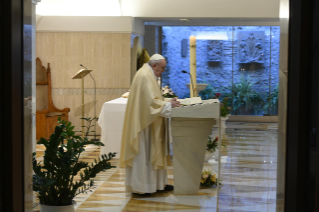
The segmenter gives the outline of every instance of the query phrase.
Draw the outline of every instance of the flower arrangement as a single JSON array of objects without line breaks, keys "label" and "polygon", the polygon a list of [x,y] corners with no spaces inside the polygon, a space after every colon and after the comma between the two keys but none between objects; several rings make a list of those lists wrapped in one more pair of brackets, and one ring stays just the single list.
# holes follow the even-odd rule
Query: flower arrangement
[{"label": "flower arrangement", "polygon": [[[221,117],[225,118],[229,113],[230,115],[231,107],[229,107],[229,97],[224,97],[221,102]],[[220,98],[222,94],[220,93],[216,93],[214,98],[217,99],[219,99]]]},{"label": "flower arrangement", "polygon": [[[202,187],[206,187],[217,186],[217,178],[215,173],[214,175],[212,170],[204,170],[202,173],[201,177],[200,186]],[[221,180],[219,180],[219,185],[222,185]]]},{"label": "flower arrangement", "polygon": [[208,136],[208,140],[207,144],[206,149],[207,152],[211,153],[216,151],[217,148],[218,150],[218,136],[216,136],[216,137],[213,141],[211,136]]},{"label": "flower arrangement", "polygon": [[162,87],[162,96],[165,98],[172,98],[177,97],[173,91],[171,89],[171,87],[170,89],[167,85],[164,87]]},{"label": "flower arrangement", "polygon": [[[211,153],[216,151],[217,148],[218,150],[218,138],[219,140],[218,136],[214,137],[216,138],[212,140],[212,137],[210,136],[208,136],[208,140],[207,144],[206,149],[207,152]],[[226,145],[222,144],[220,145],[226,148]]]}]

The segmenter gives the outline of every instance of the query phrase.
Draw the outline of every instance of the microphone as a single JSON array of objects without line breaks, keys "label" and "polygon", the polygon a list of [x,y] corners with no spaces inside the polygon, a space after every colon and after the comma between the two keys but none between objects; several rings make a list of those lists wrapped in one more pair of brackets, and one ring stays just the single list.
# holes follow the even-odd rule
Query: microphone
[{"label": "microphone", "polygon": [[80,66],[81,66],[88,70],[84,65],[80,64]]},{"label": "microphone", "polygon": [[192,76],[192,75],[186,71],[184,70],[182,70],[182,73],[186,73],[190,75],[191,83],[193,89],[193,93],[195,90],[193,83]]},{"label": "microphone", "polygon": [[[96,118],[95,121],[95,128],[94,135],[94,139],[90,139],[93,141],[99,141],[99,139],[96,139],[96,122],[98,119],[96,116],[96,84],[95,80],[91,74],[90,72],[89,74],[94,82],[94,107],[95,105],[94,110],[94,117]],[[86,68],[84,69],[88,70],[84,65],[80,64],[80,66]]]}]

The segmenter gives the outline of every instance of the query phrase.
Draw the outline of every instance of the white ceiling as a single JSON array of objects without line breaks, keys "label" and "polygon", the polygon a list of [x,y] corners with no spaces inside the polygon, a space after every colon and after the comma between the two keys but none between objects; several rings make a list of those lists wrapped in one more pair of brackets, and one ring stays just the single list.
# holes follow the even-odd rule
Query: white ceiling
[{"label": "white ceiling", "polygon": [[281,0],[162,0],[158,1],[142,0],[43,0],[38,3],[36,13],[43,16],[128,16],[141,18],[145,21],[150,21],[155,18],[167,19],[172,18],[192,18],[193,20],[197,18],[262,18],[266,19],[279,17],[279,4]]},{"label": "white ceiling", "polygon": [[36,14],[43,16],[122,16],[122,13],[119,0],[62,0],[43,0],[37,4],[36,9]]}]

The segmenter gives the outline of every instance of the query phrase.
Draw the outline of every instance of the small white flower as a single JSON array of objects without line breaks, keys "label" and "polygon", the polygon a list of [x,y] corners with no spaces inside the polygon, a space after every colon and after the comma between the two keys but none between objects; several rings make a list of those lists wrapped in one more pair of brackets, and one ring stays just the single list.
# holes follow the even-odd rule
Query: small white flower
[{"label": "small white flower", "polygon": [[204,179],[207,179],[208,178],[208,174],[206,174],[202,175],[203,180]]}]

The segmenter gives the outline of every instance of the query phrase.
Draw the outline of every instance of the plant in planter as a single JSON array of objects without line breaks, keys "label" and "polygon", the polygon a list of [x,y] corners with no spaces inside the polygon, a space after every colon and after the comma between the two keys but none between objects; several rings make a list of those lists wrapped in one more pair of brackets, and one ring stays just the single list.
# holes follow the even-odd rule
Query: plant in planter
[{"label": "plant in planter", "polygon": [[263,109],[264,109],[264,113],[268,113],[270,115],[277,115],[278,113],[278,102],[279,94],[279,90],[278,83],[276,87],[273,91],[272,91],[270,95],[267,99],[267,101],[264,106]]},{"label": "plant in planter", "polygon": [[208,153],[212,153],[216,151],[217,148],[218,150],[218,137],[217,135],[213,141],[211,136],[208,136],[208,140],[206,148],[206,152]]},{"label": "plant in planter", "polygon": [[[221,103],[221,117],[225,118],[230,114],[231,108],[229,105],[229,101],[230,99],[229,97],[225,97],[220,101]],[[215,93],[214,99],[218,99],[220,98],[222,94],[220,93]]]},{"label": "plant in planter", "polygon": [[244,115],[249,115],[256,114],[256,115],[262,112],[264,104],[264,100],[262,96],[251,88],[254,85],[249,78],[245,79],[242,75],[240,81],[238,84],[233,84],[233,111],[236,116],[237,114]]},{"label": "plant in planter", "polygon": [[[33,169],[34,173],[33,178],[33,191],[37,192],[40,203],[41,206],[65,206],[69,206],[74,204],[74,197],[82,193],[86,193],[95,187],[93,179],[100,172],[107,169],[116,168],[109,162],[117,153],[110,153],[101,157],[103,158],[90,164],[79,160],[81,153],[85,151],[85,146],[89,145],[104,146],[104,143],[90,141],[87,136],[90,133],[91,123],[95,118],[84,118],[89,124],[84,138],[75,135],[74,126],[71,126],[71,122],[68,122],[60,118],[58,123],[60,124],[55,128],[55,132],[51,135],[49,140],[42,138],[36,143],[45,145],[45,153],[43,157],[43,162],[37,162],[36,157],[36,153],[33,153]],[[71,209],[65,211],[75,211],[72,205]],[[74,179],[75,176],[79,177],[79,181]],[[58,209],[54,209],[54,211],[58,211]],[[53,211],[52,209],[47,211]]]},{"label": "plant in planter", "polygon": [[[208,136],[208,140],[206,148],[205,161],[208,161],[213,155],[215,151],[216,153],[216,149],[218,149],[218,139],[219,139],[217,135],[214,140],[211,136]],[[223,144],[221,144],[222,146],[226,148],[227,147]]]}]

